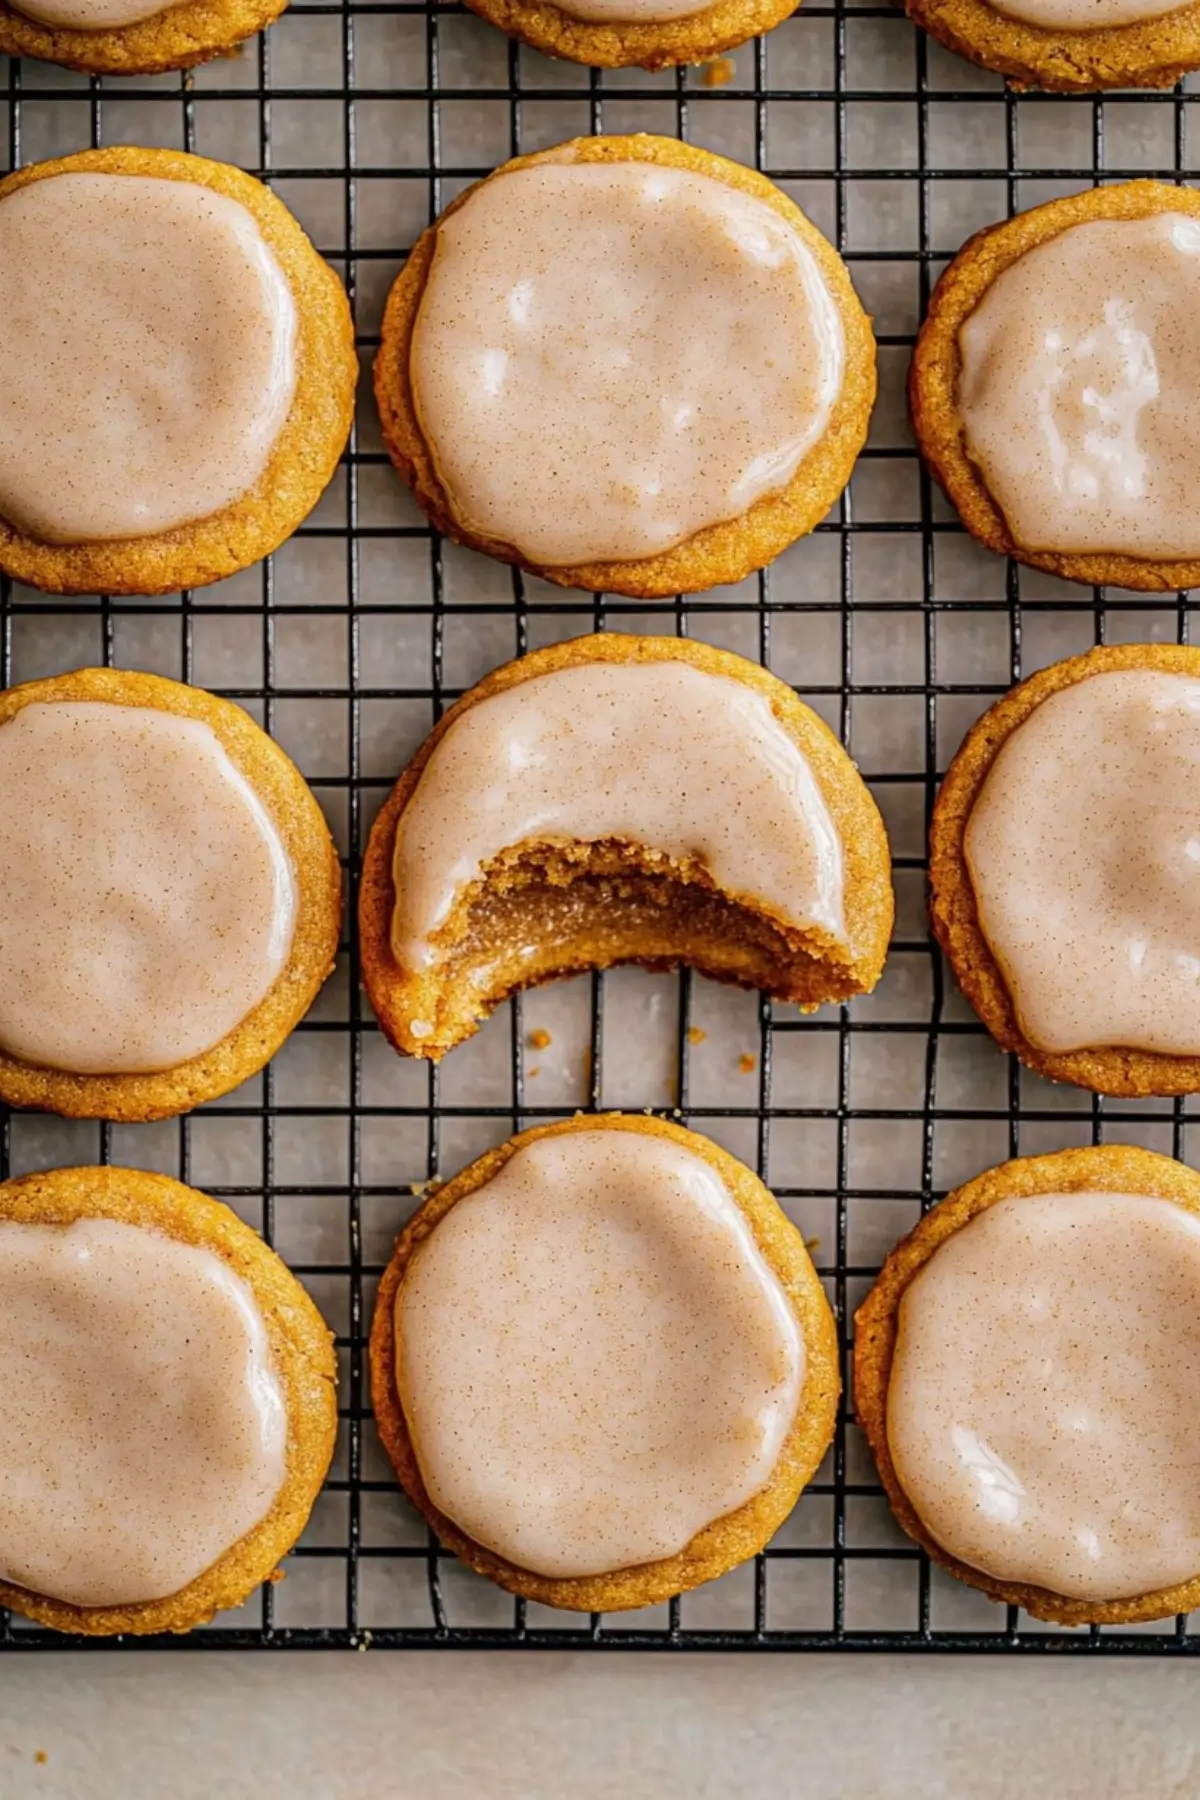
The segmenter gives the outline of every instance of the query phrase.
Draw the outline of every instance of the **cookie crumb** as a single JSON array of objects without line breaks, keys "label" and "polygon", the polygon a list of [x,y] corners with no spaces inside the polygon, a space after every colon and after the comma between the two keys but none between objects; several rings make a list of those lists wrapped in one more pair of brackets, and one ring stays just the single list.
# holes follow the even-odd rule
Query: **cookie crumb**
[{"label": "cookie crumb", "polygon": [[728,84],[732,79],[736,71],[736,66],[732,58],[720,57],[711,62],[700,65],[698,76],[699,84],[706,88],[716,88]]},{"label": "cookie crumb", "polygon": [[751,1053],[745,1052],[738,1058],[738,1068],[742,1073],[747,1074],[754,1072],[757,1066],[757,1058]]},{"label": "cookie crumb", "polygon": [[692,1045],[698,1045],[704,1042],[707,1037],[707,1033],[703,1028],[693,1025],[688,1028],[687,1033],[687,1041]]},{"label": "cookie crumb", "polygon": [[542,1028],[536,1028],[529,1033],[528,1042],[531,1048],[541,1051],[549,1047],[553,1042],[550,1032]]},{"label": "cookie crumb", "polygon": [[540,1073],[540,1065],[530,1068],[527,1072],[527,1078],[531,1079],[538,1076]]},{"label": "cookie crumb", "polygon": [[39,1765],[45,1765],[48,1761],[48,1752],[42,1748],[35,1751],[34,1758],[35,1763]]}]

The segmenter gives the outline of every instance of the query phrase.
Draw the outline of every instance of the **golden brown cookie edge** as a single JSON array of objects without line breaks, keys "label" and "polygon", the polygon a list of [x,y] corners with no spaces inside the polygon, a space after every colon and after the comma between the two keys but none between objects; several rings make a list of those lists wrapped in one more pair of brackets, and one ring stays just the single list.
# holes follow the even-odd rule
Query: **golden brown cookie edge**
[{"label": "golden brown cookie edge", "polygon": [[39,23],[0,0],[0,54],[35,58],[86,73],[128,75],[161,73],[190,67],[218,56],[232,54],[243,41],[273,23],[285,9],[289,0],[192,0],[134,24],[93,32]]},{"label": "golden brown cookie edge", "polygon": [[209,517],[154,537],[72,545],[47,545],[25,536],[0,519],[0,568],[18,581],[56,594],[163,594],[220,580],[262,559],[293,533],[316,504],[332,476],[350,434],[358,369],[349,303],[342,284],[283,203],[259,181],[232,166],[182,152],[114,146],[32,164],[0,180],[0,201],[28,184],[66,173],[112,173],[167,179],[205,186],[238,202],[252,215],[291,287],[297,315],[296,387],[291,410],[276,440],[264,472],[242,498]]},{"label": "golden brown cookie edge", "polygon": [[223,1094],[258,1072],[291,1034],[335,965],[341,922],[341,869],[327,824],[310,787],[280,746],[240,707],[200,689],[154,675],[110,669],[85,669],[34,681],[0,692],[0,726],[31,702],[95,701],[160,710],[207,723],[269,812],[292,861],[297,897],[296,924],[287,963],[269,992],[232,1032],[212,1049],[172,1069],[147,1074],[73,1074],[23,1063],[0,1050],[0,1100],[9,1105],[53,1112],[65,1117],[141,1122],[177,1115]]},{"label": "golden brown cookie edge", "polygon": [[1114,1096],[1174,1095],[1200,1091],[1200,1056],[1186,1057],[1115,1047],[1067,1052],[1045,1052],[1029,1042],[1022,1032],[1001,970],[983,934],[965,856],[964,841],[969,817],[992,765],[1007,738],[1053,693],[1106,671],[1147,668],[1200,678],[1200,649],[1179,645],[1128,644],[1104,646],[1036,672],[995,703],[971,728],[950,765],[935,804],[930,827],[930,915],[936,939],[948,958],[959,986],[996,1042],[1044,1077]]},{"label": "golden brown cookie edge", "polygon": [[738,582],[770,561],[820,523],[847,484],[866,435],[876,389],[874,336],[841,257],[791,200],[766,177],[739,164],[674,139],[638,134],[577,139],[505,163],[484,180],[545,162],[651,162],[707,176],[763,201],[795,228],[815,258],[839,312],[845,337],[846,377],[826,430],[782,493],[761,499],[741,518],[705,529],[672,550],[645,560],[546,568],[523,559],[511,545],[474,536],[455,521],[418,423],[408,373],[411,339],[441,223],[467,201],[480,183],[465,190],[419,238],[388,297],[373,378],[385,445],[395,465],[439,533],[559,585],[657,599]]},{"label": "golden brown cookie edge", "polygon": [[980,231],[970,238],[941,276],[920,329],[909,374],[909,398],[913,427],[921,454],[972,536],[995,552],[1066,579],[1090,585],[1112,585],[1143,592],[1171,591],[1200,585],[1200,559],[1160,562],[1109,553],[1063,553],[1028,549],[1017,542],[967,452],[957,407],[957,387],[961,366],[958,332],[996,278],[1027,252],[1077,225],[1099,219],[1140,219],[1175,210],[1200,217],[1200,192],[1150,180],[1094,189],[1047,203]]},{"label": "golden brown cookie edge", "polygon": [[1132,1624],[1187,1612],[1200,1603],[1200,1572],[1188,1582],[1127,1599],[1099,1602],[1075,1600],[1032,1585],[997,1580],[948,1554],[926,1530],[900,1483],[887,1444],[886,1404],[897,1333],[897,1314],[905,1290],[942,1242],[988,1207],[1007,1197],[1092,1190],[1141,1194],[1172,1202],[1200,1216],[1200,1175],[1171,1158],[1133,1146],[1103,1145],[1011,1160],[979,1175],[938,1203],[890,1253],[869,1293],[856,1312],[852,1362],[854,1416],[866,1436],[893,1513],[904,1530],[943,1569],[998,1601],[1019,1606],[1035,1618],[1070,1626],[1089,1624]]},{"label": "golden brown cookie edge", "polygon": [[301,1534],[329,1467],[337,1430],[337,1375],[332,1336],[311,1298],[270,1247],[226,1206],[168,1177],[139,1170],[85,1166],[30,1174],[0,1184],[0,1220],[65,1225],[81,1218],[107,1218],[153,1230],[218,1255],[250,1288],[265,1324],[276,1371],[283,1383],[289,1422],[285,1482],[265,1518],[184,1589],[162,1600],[111,1607],[80,1607],[0,1581],[0,1603],[55,1630],[98,1636],[160,1632],[182,1633],[206,1622],[218,1611],[241,1604],[274,1570]]},{"label": "golden brown cookie edge", "polygon": [[683,63],[702,63],[765,33],[793,14],[796,0],[721,0],[690,17],[641,23],[628,21],[597,22],[578,19],[549,0],[466,0],[473,10],[498,28],[544,54],[594,67],[617,68],[636,66],[653,72]]},{"label": "golden brown cookie edge", "polygon": [[[475,705],[526,680],[590,662],[682,661],[703,672],[739,680],[762,695],[810,764],[843,843],[846,860],[845,903],[849,936],[862,947],[847,973],[856,992],[870,992],[880,977],[889,946],[894,915],[890,852],[882,816],[852,760],[830,728],[785,683],[758,664],[697,640],[601,632],[551,645],[500,666],[472,688],[442,717],[405,768],[372,825],[360,877],[358,907],[360,963],[366,993],[389,1041],[403,1053],[435,1060],[474,1033],[477,1016],[422,1040],[411,1035],[410,1021],[436,1019],[446,975],[407,975],[398,968],[391,951],[391,921],[395,900],[391,863],[397,824],[437,744],[458,718]],[[530,966],[527,979],[497,987],[480,1007],[490,1011],[513,991],[578,971],[572,967]],[[682,964],[699,967],[683,946],[669,964],[657,956],[651,959],[654,968]],[[735,979],[717,966],[700,969],[714,979]],[[606,966],[589,960],[583,967]]]},{"label": "golden brown cookie edge", "polygon": [[[370,1341],[373,1405],[381,1440],[405,1492],[445,1546],[471,1567],[510,1592],[557,1608],[582,1611],[620,1611],[654,1604],[713,1579],[753,1557],[766,1544],[793,1509],[833,1438],[840,1390],[837,1330],[829,1304],[801,1237],[762,1182],[745,1165],[705,1137],[650,1115],[582,1115],[524,1131],[478,1159],[427,1199],[399,1237],[379,1288]],[[702,1529],[678,1556],[596,1577],[551,1578],[520,1568],[475,1542],[435,1507],[424,1487],[396,1387],[394,1306],[402,1275],[416,1249],[453,1205],[487,1183],[519,1148],[544,1137],[597,1129],[615,1129],[666,1138],[701,1156],[715,1169],[750,1224],[760,1250],[784,1286],[802,1328],[806,1352],[805,1378],[797,1416],[766,1489],[743,1507]]]},{"label": "golden brown cookie edge", "polygon": [[1168,88],[1200,64],[1200,5],[1193,3],[1162,17],[1099,30],[1041,29],[1029,23],[1006,17],[983,0],[906,0],[907,16],[958,55],[1010,78],[1016,86],[1034,86],[1056,93],[1090,93],[1112,88]]}]

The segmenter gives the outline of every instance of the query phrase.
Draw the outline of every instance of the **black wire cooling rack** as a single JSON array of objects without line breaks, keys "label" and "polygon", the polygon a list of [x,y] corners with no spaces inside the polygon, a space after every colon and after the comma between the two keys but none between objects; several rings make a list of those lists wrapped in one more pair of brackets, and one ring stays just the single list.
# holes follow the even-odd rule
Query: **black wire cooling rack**
[{"label": "black wire cooling rack", "polygon": [[[0,141],[12,165],[105,142],[164,144],[224,158],[267,176],[348,281],[365,359],[372,354],[383,297],[415,234],[465,184],[511,154],[591,131],[673,132],[758,166],[796,196],[848,259],[879,332],[882,387],[871,439],[838,512],[770,570],[734,589],[656,606],[557,592],[432,538],[385,463],[369,398],[343,469],[311,521],[275,558],[221,586],[158,601],[54,600],[0,584],[4,684],[95,661],[154,669],[234,696],[280,737],[310,777],[339,836],[352,886],[372,813],[407,755],[456,693],[509,654],[591,628],[691,632],[770,663],[838,728],[879,796],[895,848],[900,923],[887,974],[876,996],[809,1017],[691,979],[619,973],[518,1000],[437,1071],[400,1062],[366,1016],[352,936],[331,987],[265,1076],[187,1120],[120,1129],[13,1115],[0,1126],[1,1172],[100,1159],[160,1168],[221,1196],[261,1228],[310,1287],[337,1332],[342,1360],[342,1437],[331,1477],[283,1582],[178,1646],[861,1650],[1191,1654],[1187,1620],[1136,1630],[1046,1628],[943,1577],[895,1530],[849,1411],[825,1465],[775,1543],[748,1568],[650,1613],[584,1618],[515,1602],[441,1554],[399,1496],[375,1441],[363,1355],[375,1280],[418,1189],[529,1121],[583,1108],[661,1106],[753,1161],[809,1236],[847,1339],[852,1312],[889,1245],[949,1186],[1006,1155],[1105,1139],[1141,1142],[1186,1158],[1200,1117],[1189,1102],[1115,1103],[1049,1087],[998,1054],[947,982],[924,927],[922,843],[938,777],[972,718],[1024,671],[1100,640],[1188,638],[1191,597],[1148,600],[1065,585],[986,556],[965,537],[918,468],[904,422],[902,383],[913,335],[939,268],[974,228],[1064,191],[1141,174],[1189,179],[1189,92],[1064,99],[1017,94],[929,42],[893,9],[814,4],[713,71],[599,74],[527,53],[459,8],[387,3],[295,6],[266,37],[190,76],[105,81],[0,58]],[[6,1646],[55,1650],[64,1639],[12,1618],[2,1629]]]}]

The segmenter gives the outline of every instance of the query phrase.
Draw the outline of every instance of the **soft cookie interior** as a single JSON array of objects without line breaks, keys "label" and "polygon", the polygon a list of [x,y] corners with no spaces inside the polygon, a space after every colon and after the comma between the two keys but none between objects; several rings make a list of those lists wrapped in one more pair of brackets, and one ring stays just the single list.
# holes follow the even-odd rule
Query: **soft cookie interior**
[{"label": "soft cookie interior", "polygon": [[462,896],[439,936],[445,949],[434,971],[405,977],[397,996],[396,1030],[412,1053],[436,1058],[474,1030],[480,1021],[515,990],[579,971],[631,963],[660,967],[688,965],[715,979],[771,992],[775,997],[809,1007],[862,992],[868,982],[845,948],[820,930],[793,928],[722,893],[698,865],[681,864],[642,846],[611,842],[518,846],[492,862],[481,880]]},{"label": "soft cookie interior", "polygon": [[515,990],[579,971],[635,962],[655,969],[686,964],[715,979],[762,990],[807,1009],[872,989],[882,969],[893,913],[887,835],[866,786],[832,732],[781,682],[757,665],[693,641],[599,635],[549,647],[491,673],[446,715],[401,776],[373,826],[360,885],[360,944],[366,989],[386,1034],[401,1051],[435,1059],[472,1032],[493,1007]]}]

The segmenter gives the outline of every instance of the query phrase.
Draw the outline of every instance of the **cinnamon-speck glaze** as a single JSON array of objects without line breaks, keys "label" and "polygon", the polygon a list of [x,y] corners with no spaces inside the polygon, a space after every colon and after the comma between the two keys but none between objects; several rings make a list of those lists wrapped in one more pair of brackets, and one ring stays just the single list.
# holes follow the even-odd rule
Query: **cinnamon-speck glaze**
[{"label": "cinnamon-speck glaze", "polygon": [[1075,1600],[1110,1601],[1146,1594],[1194,1578],[1200,1569],[1200,1417],[1200,1218],[1164,1199],[1111,1192],[1072,1192],[1008,1198],[993,1204],[943,1241],[903,1294],[887,1398],[887,1445],[901,1486],[928,1532],[949,1554],[1001,1581],[1031,1584]]},{"label": "cinnamon-speck glaze", "polygon": [[40,1594],[83,1607],[133,1604],[177,1594],[262,1520],[284,1482],[287,1440],[286,1405],[261,1316],[247,1286],[213,1253],[130,1224],[97,1217],[63,1227],[0,1221],[0,1577]]},{"label": "cinnamon-speck glaze", "polygon": [[438,1223],[404,1274],[395,1302],[396,1382],[423,1479],[434,1504],[479,1543],[524,1569],[559,1578],[604,1573],[673,1556],[704,1527],[748,1502],[767,1485],[796,1414],[804,1378],[805,1348],[796,1314],[739,1207],[711,1165],[681,1144],[656,1137],[600,1129],[546,1137],[521,1147],[483,1187],[458,1202]]},{"label": "cinnamon-speck glaze", "polygon": [[703,11],[712,4],[712,0],[569,0],[561,9],[570,18],[588,22],[619,24],[623,23],[646,24],[691,17]]},{"label": "cinnamon-speck glaze", "polygon": [[0,203],[0,518],[46,545],[154,537],[221,511],[253,487],[289,414],[295,386],[296,308],[289,284],[252,215],[236,201],[199,183],[116,173],[67,172],[23,185]]},{"label": "cinnamon-speck glaze", "polygon": [[171,9],[170,0],[164,5],[162,0],[22,0],[22,4],[14,9],[30,19],[50,26],[73,31],[108,32],[155,17]]},{"label": "cinnamon-speck glaze", "polygon": [[1179,1054],[1200,1054],[1200,681],[1160,670],[1134,669],[1099,673],[1048,696],[1005,741],[986,777],[967,824],[964,847],[982,932],[1001,968],[1026,1040],[1039,1049],[1056,1052],[1112,1046]]},{"label": "cinnamon-speck glaze", "polygon": [[1166,5],[1161,0],[990,0],[998,13],[1046,31],[1077,32],[1100,31],[1122,26],[1140,24],[1166,17],[1183,7]]},{"label": "cinnamon-speck glaze", "polygon": [[0,1048],[26,1063],[78,1073],[110,1074],[169,1069],[220,1042],[263,998],[286,964],[295,926],[296,887],[290,860],[271,816],[208,724],[164,711],[98,702],[31,702],[0,726]]},{"label": "cinnamon-speck glaze", "polygon": [[1200,512],[1195,505],[1194,474],[1200,450],[1200,220],[1178,212],[1143,218],[1080,222],[1026,252],[995,278],[961,328],[958,403],[967,448],[1018,544],[1037,551],[1122,554],[1154,560],[1200,556]]},{"label": "cinnamon-speck glaze", "polygon": [[491,696],[462,714],[438,743],[398,824],[394,852],[393,954],[405,969],[430,968],[437,960],[436,932],[460,895],[503,849],[530,842],[630,840],[677,859],[698,858],[718,884],[769,909],[790,925],[814,926],[835,940],[845,940],[843,848],[810,765],[762,696],[744,683],[676,661],[629,663],[595,661],[537,676]]},{"label": "cinnamon-speck glaze", "polygon": [[419,308],[410,356],[413,402],[452,512],[471,535],[503,542],[540,567],[653,557],[711,526],[745,515],[759,497],[781,491],[824,431],[843,381],[844,345],[840,315],[811,252],[788,222],[758,198],[708,176],[653,163],[578,163],[525,166],[487,181],[438,226],[436,251]]}]

